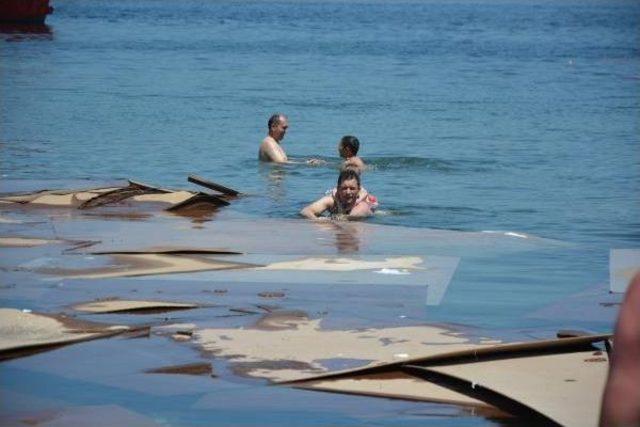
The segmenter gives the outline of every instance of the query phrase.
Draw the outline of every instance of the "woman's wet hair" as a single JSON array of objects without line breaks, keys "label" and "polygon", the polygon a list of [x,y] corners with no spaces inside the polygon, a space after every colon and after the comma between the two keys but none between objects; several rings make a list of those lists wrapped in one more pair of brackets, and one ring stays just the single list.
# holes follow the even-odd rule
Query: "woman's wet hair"
[{"label": "woman's wet hair", "polygon": [[353,179],[355,179],[358,185],[358,187],[362,187],[361,186],[360,174],[356,170],[351,168],[346,168],[348,169],[343,170],[339,175],[337,183],[337,187],[339,188],[341,184],[345,181]]},{"label": "woman's wet hair", "polygon": [[355,136],[349,135],[345,135],[347,136],[343,136],[340,142],[341,147],[349,149],[352,155],[356,156],[359,149],[359,145],[360,145],[359,141]]}]

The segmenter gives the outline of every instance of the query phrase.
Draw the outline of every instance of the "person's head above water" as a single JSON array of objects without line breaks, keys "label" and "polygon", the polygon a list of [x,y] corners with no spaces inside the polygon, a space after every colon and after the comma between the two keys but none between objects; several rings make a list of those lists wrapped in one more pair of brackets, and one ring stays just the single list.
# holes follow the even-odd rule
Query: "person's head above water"
[{"label": "person's head above water", "polygon": [[329,212],[332,218],[335,216],[346,215],[350,218],[354,218],[371,216],[378,205],[377,199],[372,195],[368,194],[361,186],[360,174],[355,170],[350,168],[344,170],[339,174],[337,182],[337,188],[321,198],[303,208],[300,212],[301,215],[309,219],[316,219],[325,212]]},{"label": "person's head above water", "polygon": [[269,135],[275,140],[279,142],[283,139],[288,128],[288,120],[285,115],[280,113],[276,113],[271,116],[268,121],[268,131]]},{"label": "person's head above water", "polygon": [[355,136],[347,135],[342,137],[339,143],[338,148],[339,153],[341,157],[347,159],[351,157],[356,156],[358,152],[360,143],[358,139]]},{"label": "person's head above water", "polygon": [[344,181],[351,180],[355,180],[359,188],[361,185],[361,179],[360,175],[357,170],[351,169],[346,169],[342,171],[341,171],[338,177],[337,184],[338,189]]},{"label": "person's head above water", "polygon": [[353,206],[357,200],[361,185],[360,174],[355,170],[350,168],[342,171],[338,176],[336,196],[339,200],[349,208]]}]

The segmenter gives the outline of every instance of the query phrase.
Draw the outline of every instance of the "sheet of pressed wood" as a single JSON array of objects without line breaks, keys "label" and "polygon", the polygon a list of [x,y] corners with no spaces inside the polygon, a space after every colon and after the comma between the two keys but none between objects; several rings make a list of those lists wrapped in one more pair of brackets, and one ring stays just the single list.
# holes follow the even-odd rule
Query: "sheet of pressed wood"
[{"label": "sheet of pressed wood", "polygon": [[361,377],[319,381],[306,384],[300,387],[309,389],[354,394],[425,401],[492,408],[492,406],[484,402],[454,391],[442,386],[398,372],[387,376],[371,375]]},{"label": "sheet of pressed wood", "polygon": [[97,329],[91,332],[82,332],[67,326],[62,322],[53,318],[34,313],[23,312],[16,309],[0,308],[0,351],[14,350],[35,345],[48,345],[68,343],[86,340],[123,329],[128,329],[124,326],[106,326],[102,329]]},{"label": "sheet of pressed wood", "polygon": [[44,205],[56,207],[72,207],[91,199],[103,193],[105,191],[81,191],[81,192],[57,194],[46,194],[36,197],[29,201],[29,204],[36,205]]},{"label": "sheet of pressed wood", "polygon": [[478,384],[516,400],[532,408],[565,426],[596,426],[598,422],[600,403],[608,371],[608,360],[605,352],[584,351],[580,352],[507,359],[427,368],[427,369]]},{"label": "sheet of pressed wood", "polygon": [[137,310],[152,309],[169,309],[194,308],[198,306],[194,304],[157,301],[131,300],[108,300],[106,301],[98,301],[75,305],[74,310],[93,313],[109,313],[113,312]]},{"label": "sheet of pressed wood", "polygon": [[242,364],[247,375],[278,381],[288,381],[317,376],[331,371],[321,362],[325,360],[348,359],[361,362],[364,367],[400,361],[414,357],[485,347],[486,345],[476,344],[447,330],[432,326],[419,326],[354,330],[324,330],[320,328],[320,319],[311,320],[299,319],[276,319],[273,323],[260,327],[236,329],[217,329],[209,328],[198,330],[193,335],[195,343],[218,356],[229,357],[233,362]]},{"label": "sheet of pressed wood", "polygon": [[279,262],[275,262],[261,268],[264,270],[318,270],[329,271],[348,271],[390,268],[397,269],[426,269],[420,265],[424,262],[421,257],[413,256],[406,256],[402,257],[389,257],[382,260],[374,261],[354,259],[345,257],[330,258],[324,257],[313,257],[290,261]]},{"label": "sheet of pressed wood", "polygon": [[137,195],[132,197],[131,199],[137,202],[157,202],[173,204],[177,204],[189,199],[195,195],[196,193],[185,191],[174,191],[176,192],[165,193],[147,194]]},{"label": "sheet of pressed wood", "polygon": [[43,273],[55,274],[74,278],[97,279],[125,277],[178,273],[225,269],[243,268],[254,267],[252,265],[208,259],[194,256],[153,254],[118,254],[112,256],[117,263],[117,267],[96,268],[72,270],[39,270]]},{"label": "sheet of pressed wood", "polygon": [[52,240],[35,238],[15,237],[0,237],[0,247],[31,247],[40,246],[52,243],[56,243],[60,241],[56,240]]},{"label": "sheet of pressed wood", "polygon": [[[79,200],[85,200],[96,196],[103,193],[120,189],[120,187],[111,187],[107,188],[99,188],[87,190],[45,190],[32,193],[6,196],[0,198],[1,201],[16,203],[29,203],[41,197],[49,195],[58,196],[70,196],[59,199],[55,198],[50,199],[59,203],[60,200],[71,200],[72,196],[76,195]],[[48,199],[40,199],[45,201]]]}]

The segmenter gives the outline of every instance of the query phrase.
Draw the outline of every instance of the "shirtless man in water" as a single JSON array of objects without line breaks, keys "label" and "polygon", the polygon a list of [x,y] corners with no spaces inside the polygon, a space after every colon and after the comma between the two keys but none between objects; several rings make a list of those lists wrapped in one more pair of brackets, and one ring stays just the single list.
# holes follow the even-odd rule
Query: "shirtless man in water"
[{"label": "shirtless man in water", "polygon": [[281,146],[281,142],[288,128],[288,118],[283,114],[278,113],[271,116],[268,121],[268,136],[264,138],[260,145],[259,152],[259,160],[267,162],[284,163],[288,163],[288,158],[284,150]]},{"label": "shirtless man in water", "polygon": [[360,176],[354,169],[346,169],[341,172],[338,178],[337,187],[336,191],[329,194],[314,202],[302,209],[300,214],[309,219],[317,219],[325,212],[329,212],[332,217],[342,217],[353,218],[371,216],[378,204],[375,196],[369,194],[361,188]]},{"label": "shirtless man in water", "polygon": [[349,135],[344,135],[341,139],[338,145],[338,149],[339,155],[345,160],[341,166],[341,171],[350,168],[355,170],[359,173],[363,172],[366,166],[362,159],[357,156],[360,144],[357,137]]}]

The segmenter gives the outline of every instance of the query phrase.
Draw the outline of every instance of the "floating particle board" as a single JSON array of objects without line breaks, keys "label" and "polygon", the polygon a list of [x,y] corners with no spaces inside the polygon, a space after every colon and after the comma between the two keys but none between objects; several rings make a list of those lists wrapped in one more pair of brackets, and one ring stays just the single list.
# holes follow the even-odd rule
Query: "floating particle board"
[{"label": "floating particle board", "polygon": [[113,326],[79,321],[67,318],[50,316],[38,313],[26,312],[16,309],[0,308],[0,359],[5,359],[40,351],[51,347],[115,335],[129,330],[128,326]]},{"label": "floating particle board", "polygon": [[585,350],[594,349],[593,344],[601,342],[611,338],[612,334],[597,334],[556,339],[498,344],[472,345],[465,349],[454,349],[444,346],[435,346],[430,348],[422,355],[415,357],[408,357],[401,360],[337,372],[330,373],[287,382],[293,384],[324,379],[331,379],[345,378],[376,373],[393,371],[399,369],[404,365],[420,366],[427,367],[457,363],[465,363],[493,358],[513,358],[546,353],[559,353],[575,351],[579,349]]},{"label": "floating particle board", "polygon": [[256,265],[225,261],[207,258],[203,256],[191,255],[155,254],[116,254],[111,256],[115,262],[115,266],[81,269],[39,269],[40,273],[56,275],[72,278],[100,279],[107,278],[128,277],[205,271],[210,270],[239,269],[256,267]]},{"label": "floating particle board", "polygon": [[91,254],[96,255],[132,254],[171,254],[175,255],[182,254],[200,254],[223,255],[243,255],[239,252],[223,248],[205,248],[181,246],[163,246],[161,247],[154,247],[138,249],[112,250],[106,250],[91,252]]},{"label": "floating particle board", "polygon": [[197,304],[181,303],[158,301],[128,300],[123,300],[116,299],[110,300],[97,301],[74,305],[73,310],[92,313],[138,312],[161,310],[181,310],[199,307]]},{"label": "floating particle board", "polygon": [[[325,330],[320,328],[320,320],[310,320],[296,316],[283,317],[280,313],[274,312],[267,315],[257,323],[254,328],[232,329],[217,329],[207,328],[195,331],[193,335],[194,341],[204,350],[213,352],[217,355],[230,357],[233,364],[237,364],[246,375],[281,381],[299,380],[329,373],[328,362],[337,359],[353,359],[366,367],[409,359],[418,355],[433,354],[481,348],[482,344],[475,344],[464,338],[453,334],[449,330],[432,326],[420,326],[355,330]],[[260,327],[266,324],[270,327]],[[268,320],[275,317],[275,321]]]},{"label": "floating particle board", "polygon": [[453,277],[460,259],[456,257],[406,255],[402,256],[367,255],[337,256],[312,256],[265,254],[248,254],[248,255],[225,257],[228,261],[259,264],[264,266],[253,269],[221,271],[200,275],[196,280],[212,280],[230,282],[276,283],[280,284],[357,285],[419,286],[426,288],[425,304],[430,305],[440,304]]},{"label": "floating particle board", "polygon": [[235,190],[214,182],[206,180],[198,176],[194,175],[188,175],[188,181],[205,187],[224,194],[230,196],[237,196],[241,193]]},{"label": "floating particle board", "polygon": [[493,406],[483,401],[455,391],[449,388],[397,371],[388,373],[367,375],[354,378],[347,378],[306,383],[297,387],[312,390],[390,398],[455,404],[466,406],[493,408]]},{"label": "floating particle board", "polygon": [[470,388],[479,385],[518,402],[565,426],[597,426],[601,399],[608,372],[608,358],[606,352],[595,351],[584,351],[565,353],[511,358],[441,366],[423,367],[427,371],[431,371],[457,378],[468,382]]},{"label": "floating particle board", "polygon": [[0,237],[0,247],[29,247],[40,246],[52,243],[58,243],[61,241],[55,240],[51,240],[35,238],[15,237]]}]

